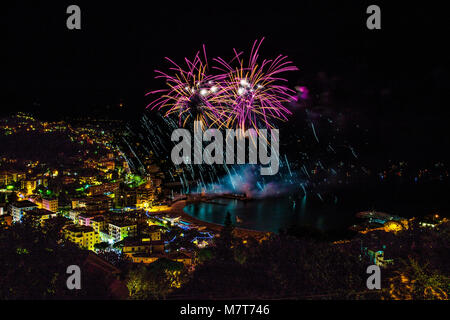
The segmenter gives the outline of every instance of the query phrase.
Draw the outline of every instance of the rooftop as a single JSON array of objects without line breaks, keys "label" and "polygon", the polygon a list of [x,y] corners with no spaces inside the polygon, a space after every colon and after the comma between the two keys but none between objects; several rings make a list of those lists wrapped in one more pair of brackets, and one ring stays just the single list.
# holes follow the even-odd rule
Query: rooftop
[{"label": "rooftop", "polygon": [[129,221],[117,221],[115,222],[111,222],[108,224],[118,227],[123,227],[132,226],[136,226],[136,223]]},{"label": "rooftop", "polygon": [[67,230],[73,232],[93,232],[94,230],[93,228],[89,226],[75,225],[70,225],[64,228]]},{"label": "rooftop", "polygon": [[11,204],[13,206],[16,208],[21,208],[34,207],[38,207],[38,205],[28,200],[24,200],[22,201],[18,201]]},{"label": "rooftop", "polygon": [[29,211],[26,213],[35,216],[40,216],[51,215],[55,214],[54,212],[44,209],[35,208],[35,209]]}]

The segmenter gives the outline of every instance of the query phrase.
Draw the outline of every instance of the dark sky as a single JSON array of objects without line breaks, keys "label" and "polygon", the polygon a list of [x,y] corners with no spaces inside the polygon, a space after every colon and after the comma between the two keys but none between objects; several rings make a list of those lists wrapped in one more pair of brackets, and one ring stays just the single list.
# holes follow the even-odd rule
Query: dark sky
[{"label": "dark sky", "polygon": [[[53,4],[17,1],[2,7],[3,52],[6,56],[2,75],[7,84],[3,85],[1,114],[22,110],[34,111],[43,117],[68,114],[74,111],[89,113],[96,109],[104,110],[106,104],[113,108],[123,101],[128,114],[139,114],[145,106],[144,92],[164,85],[153,80],[153,70],[167,67],[163,57],[168,56],[178,61],[186,56],[191,58],[205,43],[209,56],[231,57],[233,47],[248,51],[255,39],[266,37],[260,55],[274,56],[280,53],[287,54],[301,70],[291,81],[310,84],[320,71],[339,80],[338,94],[341,99],[340,103],[352,108],[366,110],[380,123],[379,130],[398,128],[399,139],[418,130],[417,137],[423,143],[446,143],[447,95],[450,90],[448,72],[444,65],[448,62],[448,30],[446,12],[441,5],[406,1],[375,2],[369,1],[299,1],[292,2],[241,2],[211,1],[200,5],[192,1],[181,4],[165,1],[163,5],[148,0],[145,5],[142,1],[113,3],[109,1],[58,1]],[[71,4],[79,4],[82,12],[82,31],[70,31],[66,29],[66,7]],[[371,31],[366,28],[366,7],[371,4],[379,4],[382,14],[382,30]],[[388,99],[380,98],[380,92],[387,92]]]},{"label": "dark sky", "polygon": [[445,31],[446,24],[445,11],[442,7],[423,4],[415,7],[410,1],[396,6],[380,4],[382,11],[382,30],[370,31],[365,28],[367,1],[295,1],[295,5],[276,1],[271,3],[256,2],[245,6],[236,2],[211,2],[199,6],[192,1],[180,6],[173,2],[163,5],[122,2],[113,5],[110,1],[92,1],[79,4],[82,11],[82,31],[70,31],[66,29],[66,6],[76,2],[60,1],[44,5],[33,2],[15,1],[2,10],[7,15],[2,20],[2,30],[7,32],[2,51],[6,51],[6,70],[1,71],[7,82],[6,92],[15,97],[56,95],[61,105],[79,96],[83,99],[104,93],[139,98],[145,90],[155,85],[152,81],[154,68],[164,68],[164,56],[170,56],[177,60],[194,55],[204,42],[210,55],[230,56],[232,47],[248,50],[254,40],[266,36],[261,54],[271,56],[279,53],[288,54],[302,70],[299,77],[321,71],[342,74],[351,73],[365,65],[368,78],[400,82],[411,77],[419,78],[440,68],[447,57],[444,44],[447,38]]}]

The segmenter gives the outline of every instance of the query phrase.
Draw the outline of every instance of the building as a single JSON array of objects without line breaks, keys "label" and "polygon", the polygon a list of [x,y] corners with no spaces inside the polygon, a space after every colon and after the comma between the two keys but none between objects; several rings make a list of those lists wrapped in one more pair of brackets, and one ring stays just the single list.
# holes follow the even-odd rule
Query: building
[{"label": "building", "polygon": [[136,189],[136,207],[146,209],[151,207],[155,198],[155,191],[150,182],[148,182],[144,185],[140,186]]},{"label": "building", "polygon": [[92,213],[87,212],[83,213],[80,213],[78,216],[78,224],[84,226],[91,226],[91,222],[94,218],[98,216],[98,214],[96,213]]},{"label": "building", "polygon": [[94,185],[89,187],[88,190],[88,195],[91,196],[102,195],[116,192],[119,188],[120,185],[118,181],[114,183],[103,183],[99,185]]},{"label": "building", "polygon": [[116,242],[120,241],[127,237],[135,237],[137,233],[137,226],[135,223],[126,221],[122,221],[120,222],[110,222],[109,225],[108,229],[110,237]]},{"label": "building", "polygon": [[72,199],[72,209],[80,208],[84,208],[88,211],[93,211],[101,213],[108,211],[112,206],[112,199],[106,196],[102,195],[98,195],[98,196],[87,197],[79,199]]},{"label": "building", "polygon": [[35,208],[31,210],[29,210],[24,212],[24,215],[33,217],[34,218],[37,220],[39,220],[41,225],[45,222],[45,220],[56,217],[56,213],[45,209]]},{"label": "building", "polygon": [[120,189],[116,191],[115,198],[115,205],[119,207],[135,207],[137,202],[137,193],[136,188],[132,189],[133,188],[127,188],[127,187],[124,189]]},{"label": "building", "polygon": [[86,211],[84,208],[77,208],[75,209],[71,209],[68,214],[70,219],[72,220],[74,224],[78,224],[79,223],[78,218],[79,215],[87,212]]},{"label": "building", "polygon": [[21,188],[25,191],[27,195],[31,195],[36,188],[37,186],[37,181],[33,179],[24,179],[26,180],[22,180],[21,184]]},{"label": "building", "polygon": [[191,255],[185,252],[178,251],[176,252],[170,253],[168,257],[169,259],[174,261],[183,263],[185,266],[189,266],[192,265],[193,261]]},{"label": "building", "polygon": [[58,209],[58,199],[56,198],[51,199],[49,198],[42,198],[42,208],[56,213]]},{"label": "building", "polygon": [[122,240],[120,244],[122,248],[122,253],[130,257],[135,254],[148,253],[146,254],[155,253],[160,253],[164,252],[164,241],[160,240],[151,241],[151,240],[144,238],[127,238]]},{"label": "building", "polygon": [[419,221],[419,225],[422,227],[429,227],[434,228],[442,223],[444,223],[448,222],[448,219],[444,217],[442,217],[438,214],[437,213],[435,214],[428,215],[424,217]]},{"label": "building", "polygon": [[22,201],[20,201],[12,203],[9,207],[10,209],[10,213],[12,217],[13,222],[17,222],[21,221],[24,212],[38,207],[39,206],[35,204],[30,201],[26,200]]},{"label": "building", "polygon": [[161,258],[164,258],[165,256],[164,254],[158,253],[137,253],[130,256],[133,262],[134,263],[140,263],[149,264],[154,262]]},{"label": "building", "polygon": [[74,225],[70,225],[63,228],[63,232],[64,238],[78,245],[79,247],[90,250],[94,250],[94,245],[100,242],[99,235],[93,228],[88,226]]},{"label": "building", "polygon": [[105,231],[107,224],[105,217],[101,216],[96,216],[90,220],[90,225],[96,232],[100,233]]},{"label": "building", "polygon": [[142,231],[142,238],[146,240],[144,241],[158,241],[162,240],[162,230],[165,230],[165,228],[160,226],[155,225],[151,225],[146,228],[145,227]]},{"label": "building", "polygon": [[22,180],[26,178],[26,174],[22,172],[16,171],[3,171],[1,172],[0,173],[0,185],[6,185]]}]

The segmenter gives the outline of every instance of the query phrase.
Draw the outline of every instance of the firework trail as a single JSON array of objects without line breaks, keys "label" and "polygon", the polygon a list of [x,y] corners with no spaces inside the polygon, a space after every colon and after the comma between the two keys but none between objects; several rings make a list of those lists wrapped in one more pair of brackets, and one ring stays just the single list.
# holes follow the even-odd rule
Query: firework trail
[{"label": "firework trail", "polygon": [[[166,89],[151,91],[145,95],[154,99],[146,106],[150,110],[160,111],[143,117],[140,128],[130,128],[122,146],[128,152],[131,170],[146,172],[146,157],[150,150],[164,173],[167,182],[174,186],[179,183],[181,193],[198,192],[205,190],[211,192],[244,192],[257,196],[264,196],[278,193],[272,190],[290,190],[290,184],[303,195],[310,194],[324,202],[327,186],[343,182],[350,167],[343,164],[342,159],[348,159],[351,154],[354,162],[358,157],[356,151],[343,138],[337,121],[338,115],[332,110],[325,110],[329,116],[324,117],[322,106],[316,106],[315,94],[304,86],[296,86],[296,91],[289,88],[285,76],[289,72],[298,70],[286,56],[280,55],[273,59],[260,59],[259,51],[264,39],[254,41],[250,54],[246,56],[234,48],[231,61],[216,57],[209,65],[205,47],[197,53],[192,60],[185,58],[182,66],[167,58],[165,59],[171,64],[167,72],[157,71],[156,79],[163,79],[166,84]],[[195,165],[191,164],[175,165],[169,161],[170,151],[174,144],[171,140],[171,132],[180,127],[191,128],[195,120],[199,120],[202,128],[254,129],[259,136],[261,128],[273,129],[279,121],[285,121],[293,117],[294,126],[289,132],[289,139],[283,141],[280,152],[280,171],[273,180],[253,174],[251,166],[240,167],[229,165]],[[242,180],[242,176],[246,176],[249,181]],[[289,110],[296,110],[295,115]]]}]

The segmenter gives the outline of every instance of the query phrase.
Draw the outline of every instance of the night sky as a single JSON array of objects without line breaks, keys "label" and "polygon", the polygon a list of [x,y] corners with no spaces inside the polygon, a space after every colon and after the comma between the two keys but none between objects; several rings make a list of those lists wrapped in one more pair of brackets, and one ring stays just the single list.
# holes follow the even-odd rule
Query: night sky
[{"label": "night sky", "polygon": [[[260,55],[274,56],[280,53],[288,55],[300,69],[291,84],[311,85],[320,72],[337,79],[338,87],[334,88],[336,108],[350,109],[367,114],[373,121],[381,144],[389,144],[391,150],[400,147],[409,155],[415,152],[430,154],[430,158],[443,158],[449,143],[447,128],[449,75],[445,65],[448,61],[446,10],[437,5],[406,2],[395,5],[378,1],[295,1],[295,5],[278,1],[270,3],[262,1],[245,5],[240,2],[209,2],[203,5],[186,2],[181,5],[171,2],[163,5],[123,2],[119,4],[102,1],[89,2],[61,1],[44,5],[19,0],[2,7],[2,23],[4,63],[2,75],[6,83],[3,87],[1,115],[17,111],[31,111],[43,118],[52,118],[70,115],[75,112],[89,114],[95,109],[107,113],[123,102],[127,117],[139,116],[148,102],[143,96],[148,90],[160,88],[164,84],[153,80],[153,70],[167,67],[163,57],[168,56],[177,61],[194,55],[205,43],[209,56],[231,57],[233,47],[249,51],[254,40],[266,37]],[[82,14],[82,31],[66,30],[66,7],[71,4],[79,4]],[[366,7],[371,4],[379,4],[382,14],[382,30],[367,30],[366,25]]]}]

